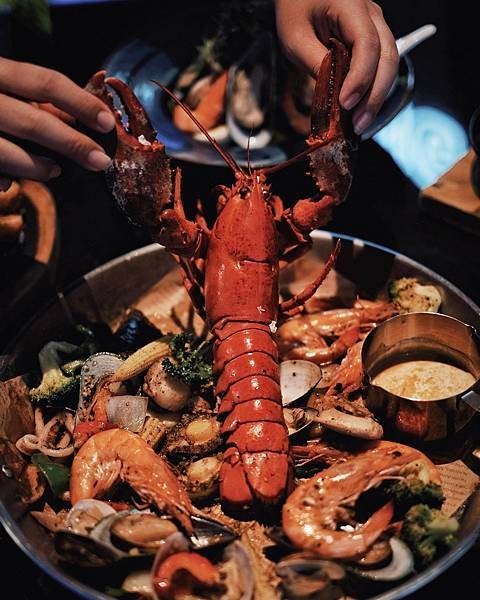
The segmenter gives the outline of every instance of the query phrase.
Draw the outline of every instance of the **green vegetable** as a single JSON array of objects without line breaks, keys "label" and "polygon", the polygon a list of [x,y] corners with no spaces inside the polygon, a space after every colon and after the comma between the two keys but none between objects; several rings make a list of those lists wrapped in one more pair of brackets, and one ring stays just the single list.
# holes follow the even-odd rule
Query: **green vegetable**
[{"label": "green vegetable", "polygon": [[60,366],[61,362],[60,354],[71,354],[79,348],[76,345],[66,342],[51,341],[45,345],[39,353],[38,357],[42,374],[42,379],[40,385],[30,390],[30,396],[32,401],[40,405],[53,404],[60,405],[64,404],[68,396],[78,390],[79,382],[79,376],[69,376],[63,373]]},{"label": "green vegetable", "polygon": [[414,477],[405,477],[403,480],[388,481],[383,490],[387,497],[394,501],[396,510],[403,514],[416,504],[424,504],[432,508],[439,508],[443,505],[444,497],[440,485],[432,482],[424,483],[421,479]]},{"label": "green vegetable", "polygon": [[40,453],[32,455],[31,460],[34,465],[37,466],[44,475],[51,489],[55,496],[59,496],[69,489],[70,470],[66,466],[52,461],[46,456]]},{"label": "green vegetable", "polygon": [[184,382],[192,388],[201,388],[206,386],[212,381],[213,375],[210,352],[211,348],[209,342],[204,341],[199,343],[199,339],[194,337],[191,332],[184,332],[172,337],[169,343],[172,354],[176,362],[172,362],[168,357],[161,362],[167,374]]},{"label": "green vegetable", "polygon": [[401,313],[416,312],[437,312],[441,304],[442,300],[438,289],[432,285],[421,285],[416,278],[410,278],[404,277],[397,280],[393,280],[389,285],[389,294],[394,304],[397,311]]},{"label": "green vegetable", "polygon": [[452,517],[447,517],[438,510],[430,507],[425,504],[419,504],[410,508],[405,517],[400,536],[405,541],[412,551],[417,568],[423,568],[438,558],[451,548],[456,543],[455,533],[458,528],[458,521]]}]

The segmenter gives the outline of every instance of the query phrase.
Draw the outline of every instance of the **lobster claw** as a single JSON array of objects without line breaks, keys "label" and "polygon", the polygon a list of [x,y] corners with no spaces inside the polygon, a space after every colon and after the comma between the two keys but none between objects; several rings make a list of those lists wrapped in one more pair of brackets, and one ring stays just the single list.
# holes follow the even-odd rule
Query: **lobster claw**
[{"label": "lobster claw", "polygon": [[348,52],[344,45],[333,37],[330,41],[330,48],[321,65],[317,78],[311,113],[311,133],[306,143],[311,147],[318,143],[326,144],[311,152],[310,157],[311,173],[320,192],[331,197],[332,204],[336,205],[343,201],[347,195],[352,181],[353,161],[359,138],[354,133],[349,113],[340,107],[339,98],[340,90],[349,68],[350,60]]},{"label": "lobster claw", "polygon": [[[172,201],[172,175],[169,158],[166,154],[164,145],[156,139],[156,133],[144,109],[131,89],[121,80],[114,78],[105,78],[105,71],[99,71],[88,82],[86,89],[102,100],[108,106],[115,116],[116,120],[117,148],[107,175],[107,182],[119,206],[131,222],[149,231],[153,238],[157,237],[162,226],[160,218],[163,209]],[[128,125],[124,127],[121,111],[115,110],[112,96],[107,86],[111,87],[118,96],[128,120]]]}]

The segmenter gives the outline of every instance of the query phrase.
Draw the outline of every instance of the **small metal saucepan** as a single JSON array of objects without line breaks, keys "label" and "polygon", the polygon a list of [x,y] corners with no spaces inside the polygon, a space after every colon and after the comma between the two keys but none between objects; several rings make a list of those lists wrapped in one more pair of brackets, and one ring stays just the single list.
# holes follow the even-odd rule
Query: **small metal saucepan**
[{"label": "small metal saucepan", "polygon": [[[474,328],[454,318],[438,313],[409,313],[396,316],[384,322],[371,331],[365,339],[362,352],[362,361],[368,384],[367,405],[381,420],[384,425],[400,436],[428,442],[443,439],[461,430],[472,418],[476,411],[480,411],[480,338]],[[456,396],[426,401],[402,397],[388,391],[371,383],[374,377],[389,366],[411,360],[432,360],[450,364],[465,370],[472,374],[476,381],[472,386]]]}]

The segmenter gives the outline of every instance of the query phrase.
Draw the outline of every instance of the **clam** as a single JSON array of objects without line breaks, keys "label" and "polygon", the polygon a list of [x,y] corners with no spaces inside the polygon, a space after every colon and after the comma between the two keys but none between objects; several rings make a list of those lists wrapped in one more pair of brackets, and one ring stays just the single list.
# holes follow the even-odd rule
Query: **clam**
[{"label": "clam", "polygon": [[344,597],[344,593],[338,584],[346,577],[346,571],[340,564],[333,562],[316,558],[310,555],[296,553],[283,558],[276,566],[275,571],[282,581],[282,586],[285,597],[291,599],[316,598],[325,597],[331,599]]},{"label": "clam", "polygon": [[291,408],[287,407],[283,409],[284,418],[288,429],[288,435],[291,437],[299,435],[302,432],[306,433],[306,429],[313,423],[318,414],[318,410],[311,408]]},{"label": "clam", "polygon": [[320,412],[313,420],[328,429],[353,437],[362,439],[373,440],[381,439],[383,436],[383,429],[381,425],[371,417],[365,416],[357,416],[343,412],[335,408],[330,408]]},{"label": "clam", "polygon": [[180,423],[169,431],[165,444],[165,451],[169,456],[178,458],[192,456],[203,456],[208,454],[220,447],[221,443],[220,432],[220,425],[213,414],[205,413],[206,414],[186,415],[181,419]]},{"label": "clam", "polygon": [[80,534],[87,534],[97,525],[99,521],[108,516],[116,514],[116,511],[108,504],[99,500],[93,499],[85,499],[79,501],[71,508],[66,517],[65,522],[65,528],[70,530],[75,533]]},{"label": "clam", "polygon": [[245,547],[240,541],[236,540],[227,547],[223,554],[223,563],[219,569],[222,577],[222,581],[228,592],[220,598],[223,600],[253,600],[255,591],[255,576],[254,571],[249,554]]},{"label": "clam", "polygon": [[317,365],[309,361],[299,360],[287,360],[280,363],[280,383],[283,405],[288,406],[297,401],[304,398],[317,384],[320,380],[322,376],[322,369]]},{"label": "clam", "polygon": [[108,421],[113,424],[131,431],[137,433],[143,429],[148,405],[148,398],[142,396],[122,395],[117,396],[112,396],[107,403],[107,413]]},{"label": "clam", "polygon": [[268,145],[272,137],[273,126],[270,119],[273,113],[273,91],[275,87],[275,52],[272,35],[266,33],[256,41],[239,60],[238,62],[230,67],[228,74],[226,110],[226,123],[231,138],[239,146],[244,149],[259,149]]}]

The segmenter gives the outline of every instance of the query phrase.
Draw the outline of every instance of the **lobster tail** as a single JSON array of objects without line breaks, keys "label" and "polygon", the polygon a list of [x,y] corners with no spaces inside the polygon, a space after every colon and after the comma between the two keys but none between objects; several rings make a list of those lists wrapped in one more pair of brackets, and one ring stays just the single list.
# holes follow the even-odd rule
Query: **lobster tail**
[{"label": "lobster tail", "polygon": [[226,507],[236,512],[252,508],[255,504],[274,505],[283,500],[290,479],[291,465],[288,452],[289,448],[288,433],[284,421],[279,382],[279,370],[277,345],[268,326],[249,322],[240,323],[244,329],[239,329],[240,322],[229,323],[222,328],[222,340],[217,338],[214,349],[216,366],[221,373],[216,386],[217,393],[221,400],[219,414],[223,419],[222,432],[226,437],[227,448],[220,474],[220,493]]}]

